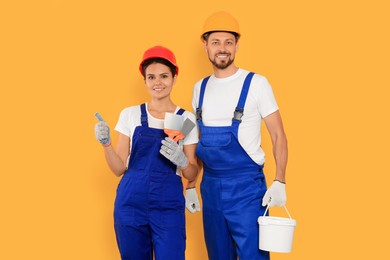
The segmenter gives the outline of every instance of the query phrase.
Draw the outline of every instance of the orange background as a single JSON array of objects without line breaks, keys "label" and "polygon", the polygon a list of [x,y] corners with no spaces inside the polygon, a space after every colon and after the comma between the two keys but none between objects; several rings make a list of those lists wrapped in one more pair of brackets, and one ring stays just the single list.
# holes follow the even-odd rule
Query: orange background
[{"label": "orange background", "polygon": [[[272,259],[389,259],[388,240],[390,216],[387,209],[390,182],[388,161],[389,133],[389,59],[389,3],[383,0],[361,1],[311,1],[307,0],[285,1],[183,1],[53,0],[49,1],[14,1],[0,4],[1,38],[0,58],[1,114],[0,248],[0,259],[85,259],[104,260],[119,259],[113,227],[112,211],[118,179],[108,170],[101,148],[94,138],[95,111],[99,111],[113,129],[122,108],[146,101],[148,97],[138,67],[143,51],[156,44],[166,45],[175,52],[180,68],[180,74],[172,95],[175,102],[190,110],[193,83],[212,72],[198,37],[205,17],[218,10],[230,11],[240,22],[242,37],[236,60],[238,66],[266,76],[273,87],[282,115],[289,142],[289,160],[287,174],[288,210],[298,222],[291,254],[272,253]],[[201,214],[187,214],[187,260],[207,259],[202,230]],[[274,177],[274,166],[268,133],[263,131],[264,147],[268,159],[265,169],[269,181]],[[284,210],[273,208],[270,215],[286,216]],[[113,130],[112,139],[116,143],[117,133]]]}]

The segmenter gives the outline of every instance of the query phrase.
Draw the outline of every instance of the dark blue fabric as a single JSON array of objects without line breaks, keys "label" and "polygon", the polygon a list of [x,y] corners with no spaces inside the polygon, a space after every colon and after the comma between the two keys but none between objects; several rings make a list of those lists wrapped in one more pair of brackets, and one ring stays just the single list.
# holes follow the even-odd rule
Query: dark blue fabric
[{"label": "dark blue fabric", "polygon": [[153,253],[156,260],[173,259],[184,259],[185,255],[185,203],[181,178],[176,173],[176,166],[159,153],[161,142],[166,136],[163,130],[147,127],[147,116],[145,106],[141,106],[141,120],[146,118],[146,123],[142,121],[142,126],[136,127],[133,136],[131,153],[128,168],[118,185],[114,211],[114,221],[117,240],[122,259],[153,259]]},{"label": "dark blue fabric", "polygon": [[[252,160],[239,143],[238,138],[238,128],[241,121],[232,119],[232,126],[213,127],[205,126],[199,117],[198,123],[200,132],[200,139],[196,151],[197,156],[203,161],[204,171],[201,186],[201,192],[203,203],[203,214],[204,232],[208,255],[210,260],[231,259],[250,260],[269,260],[269,252],[258,250],[259,240],[259,229],[257,221],[258,217],[264,214],[265,208],[261,206],[262,198],[267,189],[263,169],[263,165],[259,165]],[[237,107],[243,110],[253,73],[249,73],[244,83]],[[200,104],[205,91],[206,84],[203,85],[200,97]],[[196,110],[201,111],[200,105]]]}]

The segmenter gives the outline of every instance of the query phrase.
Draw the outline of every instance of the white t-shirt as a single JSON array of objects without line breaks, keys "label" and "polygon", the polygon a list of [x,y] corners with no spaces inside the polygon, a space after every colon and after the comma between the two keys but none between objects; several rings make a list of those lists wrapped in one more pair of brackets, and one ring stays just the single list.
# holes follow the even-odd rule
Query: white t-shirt
[{"label": "white t-shirt", "polygon": [[[122,110],[115,128],[115,130],[127,136],[132,140],[133,134],[137,126],[141,126],[141,118],[140,120],[141,112],[140,105],[128,107]],[[152,116],[148,111],[148,105],[146,102],[146,108],[148,120],[148,126],[151,128],[164,129],[164,119],[158,119]],[[186,145],[198,143],[198,130],[195,126],[190,133],[185,137],[183,141],[183,145]],[[189,118],[192,122],[196,123],[196,118],[194,114],[188,111],[183,112],[184,119]],[[181,107],[176,107],[175,114],[180,108]]]},{"label": "white t-shirt", "polygon": [[[265,76],[255,74],[252,79],[245,105],[242,120],[239,127],[238,138],[240,144],[251,158],[258,164],[264,164],[265,160],[265,154],[261,147],[261,123],[262,119],[278,110],[278,106],[275,99],[271,86]],[[232,124],[232,118],[240,96],[241,91],[245,78],[249,72],[240,68],[234,75],[226,78],[216,78],[215,75],[211,75],[207,84],[204,96],[202,108],[202,121],[205,126],[228,126]],[[195,112],[198,107],[201,83],[203,78],[194,85],[192,105]]]}]

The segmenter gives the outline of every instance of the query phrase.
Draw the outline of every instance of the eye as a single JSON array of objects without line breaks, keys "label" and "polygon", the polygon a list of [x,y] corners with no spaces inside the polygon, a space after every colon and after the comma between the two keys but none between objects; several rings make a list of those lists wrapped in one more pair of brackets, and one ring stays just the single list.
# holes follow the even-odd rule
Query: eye
[{"label": "eye", "polygon": [[155,77],[152,75],[148,75],[147,78],[149,80],[153,80]]}]

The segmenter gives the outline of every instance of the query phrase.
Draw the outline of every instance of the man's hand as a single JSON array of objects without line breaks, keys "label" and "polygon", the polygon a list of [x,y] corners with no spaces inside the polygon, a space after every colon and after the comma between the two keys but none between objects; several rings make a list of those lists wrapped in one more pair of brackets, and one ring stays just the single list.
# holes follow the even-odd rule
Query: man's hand
[{"label": "man's hand", "polygon": [[286,203],[286,197],[285,184],[281,182],[275,180],[272,184],[268,189],[265,194],[262,201],[262,206],[270,205],[269,206],[269,207],[278,206],[284,206]]},{"label": "man's hand", "polygon": [[185,196],[186,202],[186,207],[191,213],[195,213],[196,211],[200,211],[200,204],[199,202],[197,193],[195,188],[190,188],[186,190],[186,198]]}]

